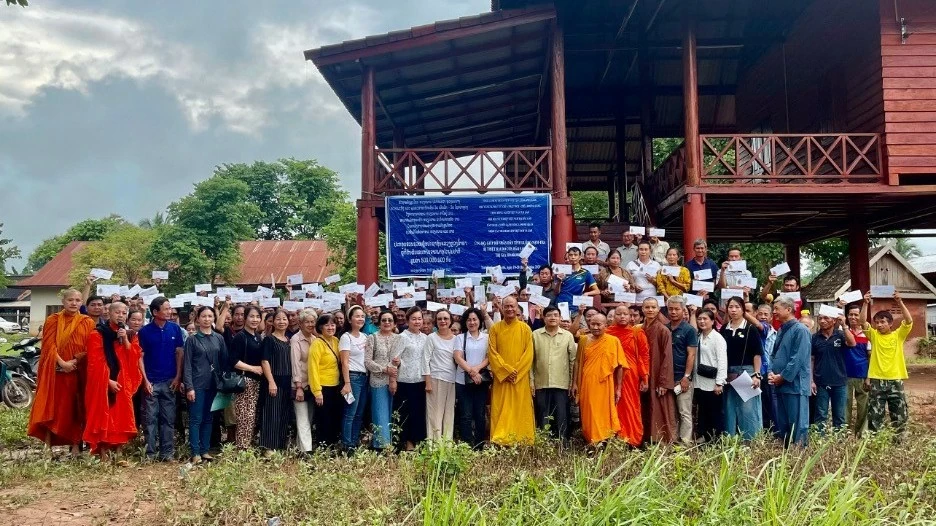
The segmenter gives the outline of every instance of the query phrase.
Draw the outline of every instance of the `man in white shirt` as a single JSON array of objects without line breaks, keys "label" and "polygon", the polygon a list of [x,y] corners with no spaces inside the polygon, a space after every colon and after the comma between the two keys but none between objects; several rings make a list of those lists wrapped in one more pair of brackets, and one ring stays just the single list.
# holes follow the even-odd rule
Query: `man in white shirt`
[{"label": "man in white shirt", "polygon": [[729,270],[730,262],[742,261],[741,248],[733,247],[728,250],[727,261],[723,262],[720,270],[718,274],[717,285],[720,289],[728,288],[731,289],[741,289],[744,287],[739,283],[740,278],[747,277],[752,277],[751,271],[745,270]]},{"label": "man in white shirt", "polygon": [[598,259],[602,261],[606,260],[611,251],[611,247],[600,239],[601,232],[600,231],[600,223],[591,223],[589,227],[589,240],[583,243],[583,251],[589,247],[594,247],[598,252]]}]

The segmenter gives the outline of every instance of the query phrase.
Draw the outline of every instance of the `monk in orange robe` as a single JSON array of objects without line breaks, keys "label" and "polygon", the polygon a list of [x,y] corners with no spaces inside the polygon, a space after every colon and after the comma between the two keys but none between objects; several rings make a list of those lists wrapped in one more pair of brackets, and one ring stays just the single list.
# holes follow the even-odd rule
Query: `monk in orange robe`
[{"label": "monk in orange robe", "polygon": [[644,438],[649,441],[667,443],[673,442],[676,433],[677,423],[675,410],[674,379],[674,365],[672,353],[672,336],[661,315],[658,302],[655,298],[646,298],[641,305],[645,321],[643,331],[646,335],[650,351],[650,363],[649,386],[650,392],[647,417],[645,421]]},{"label": "monk in orange robe", "polygon": [[642,330],[634,327],[630,324],[631,316],[629,307],[625,305],[619,305],[615,310],[615,324],[607,329],[607,334],[614,336],[620,341],[626,358],[631,367],[625,370],[622,381],[621,397],[617,405],[617,412],[621,427],[618,436],[627,441],[633,448],[641,445],[644,432],[642,414],[641,393],[648,391],[649,361],[649,347],[646,336]]},{"label": "monk in orange robe", "polygon": [[[138,343],[135,347],[131,342],[132,326],[130,331],[123,325],[128,315],[127,306],[120,302],[112,302],[109,307],[108,322],[98,324],[87,340],[87,382],[84,394],[86,417],[83,439],[90,445],[92,452],[100,454],[103,460],[107,458],[108,453],[125,444],[137,434],[132,398],[143,378],[139,363],[142,353]],[[134,312],[136,329],[142,325],[142,312]]]},{"label": "monk in orange robe", "polygon": [[583,434],[589,445],[595,445],[611,438],[619,432],[620,426],[616,405],[621,397],[621,384],[624,371],[630,367],[618,339],[605,333],[607,324],[605,314],[595,313],[589,321],[590,335],[581,337],[579,341],[573,396],[577,398],[580,408],[581,423]]},{"label": "monk in orange robe", "polygon": [[42,349],[38,366],[38,386],[27,430],[28,435],[43,441],[47,446],[72,445],[72,455],[77,455],[82,436],[84,418],[82,396],[79,387],[79,372],[85,365],[87,336],[94,330],[94,323],[90,317],[80,314],[79,310],[82,302],[81,293],[73,288],[63,291],[63,310],[48,317],[44,324],[42,339]]}]

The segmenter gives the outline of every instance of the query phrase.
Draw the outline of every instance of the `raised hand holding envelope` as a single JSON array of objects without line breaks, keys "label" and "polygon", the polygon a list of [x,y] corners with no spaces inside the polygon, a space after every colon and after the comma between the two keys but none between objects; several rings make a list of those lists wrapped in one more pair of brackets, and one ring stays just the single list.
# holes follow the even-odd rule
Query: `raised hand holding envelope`
[{"label": "raised hand holding envelope", "polygon": [[519,254],[519,258],[524,259],[528,259],[531,254],[536,250],[536,247],[530,243],[527,243],[525,247],[521,250]]},{"label": "raised hand holding envelope", "polygon": [[859,290],[854,290],[843,294],[840,298],[840,300],[847,304],[849,303],[860,302],[863,298],[863,293]]},{"label": "raised hand holding envelope", "polygon": [[693,272],[693,279],[701,281],[709,280],[713,279],[713,275],[711,269],[705,269],[701,270]]},{"label": "raised hand holding envelope", "polygon": [[870,290],[871,296],[875,298],[890,298],[894,296],[895,291],[895,287],[891,285],[871,285]]}]

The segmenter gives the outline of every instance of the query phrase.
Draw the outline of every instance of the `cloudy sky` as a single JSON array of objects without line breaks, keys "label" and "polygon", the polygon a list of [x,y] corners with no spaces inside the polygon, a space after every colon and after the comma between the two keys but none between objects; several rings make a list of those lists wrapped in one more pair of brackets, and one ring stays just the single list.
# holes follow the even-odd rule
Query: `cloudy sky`
[{"label": "cloudy sky", "polygon": [[[149,217],[191,190],[193,183],[208,177],[217,164],[289,157],[314,158],[339,172],[345,188],[355,196],[359,191],[359,128],[312,65],[302,58],[305,49],[450,18],[476,14],[490,9],[490,0],[355,0],[283,1],[208,0],[172,3],[105,0],[33,0],[27,9],[0,6],[0,177],[4,198],[0,216],[3,237],[12,238],[26,256],[43,239],[61,232],[79,220],[117,213],[131,220]],[[19,269],[23,260],[12,262]]]},{"label": "cloudy sky", "polygon": [[[0,177],[4,198],[0,216],[4,237],[11,237],[26,256],[43,239],[61,232],[79,220],[116,213],[134,221],[154,214],[192,189],[192,184],[209,176],[216,164],[290,157],[313,158],[338,171],[347,190],[355,197],[359,191],[359,128],[312,65],[302,59],[304,49],[489,10],[490,0],[338,0],[202,1],[173,3],[107,0],[33,0],[27,9],[0,6]],[[936,253],[936,239],[919,240],[926,253]],[[11,263],[21,269],[22,260]]]}]

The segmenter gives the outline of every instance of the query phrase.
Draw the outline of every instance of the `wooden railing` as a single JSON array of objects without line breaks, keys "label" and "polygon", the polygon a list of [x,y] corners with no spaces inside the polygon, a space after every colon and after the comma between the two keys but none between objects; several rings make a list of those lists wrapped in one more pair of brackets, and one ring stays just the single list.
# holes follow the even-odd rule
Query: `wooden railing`
[{"label": "wooden railing", "polygon": [[382,195],[433,192],[449,193],[454,192],[482,192],[494,190],[523,191],[552,191],[551,147],[525,147],[519,148],[392,149],[381,149],[374,151],[377,158],[375,180],[375,193]]},{"label": "wooden railing", "polygon": [[705,135],[701,136],[702,150],[702,185],[725,184],[855,183],[878,183],[883,181],[881,142],[878,134],[756,135]]},{"label": "wooden railing", "polygon": [[645,191],[642,183],[635,183],[633,193],[633,200],[630,208],[632,217],[628,218],[633,224],[640,225],[650,225],[655,224],[652,217],[644,195]]},{"label": "wooden railing", "polygon": [[654,206],[659,204],[668,196],[686,183],[686,159],[685,142],[675,150],[667,158],[652,174],[644,183],[644,201]]}]

